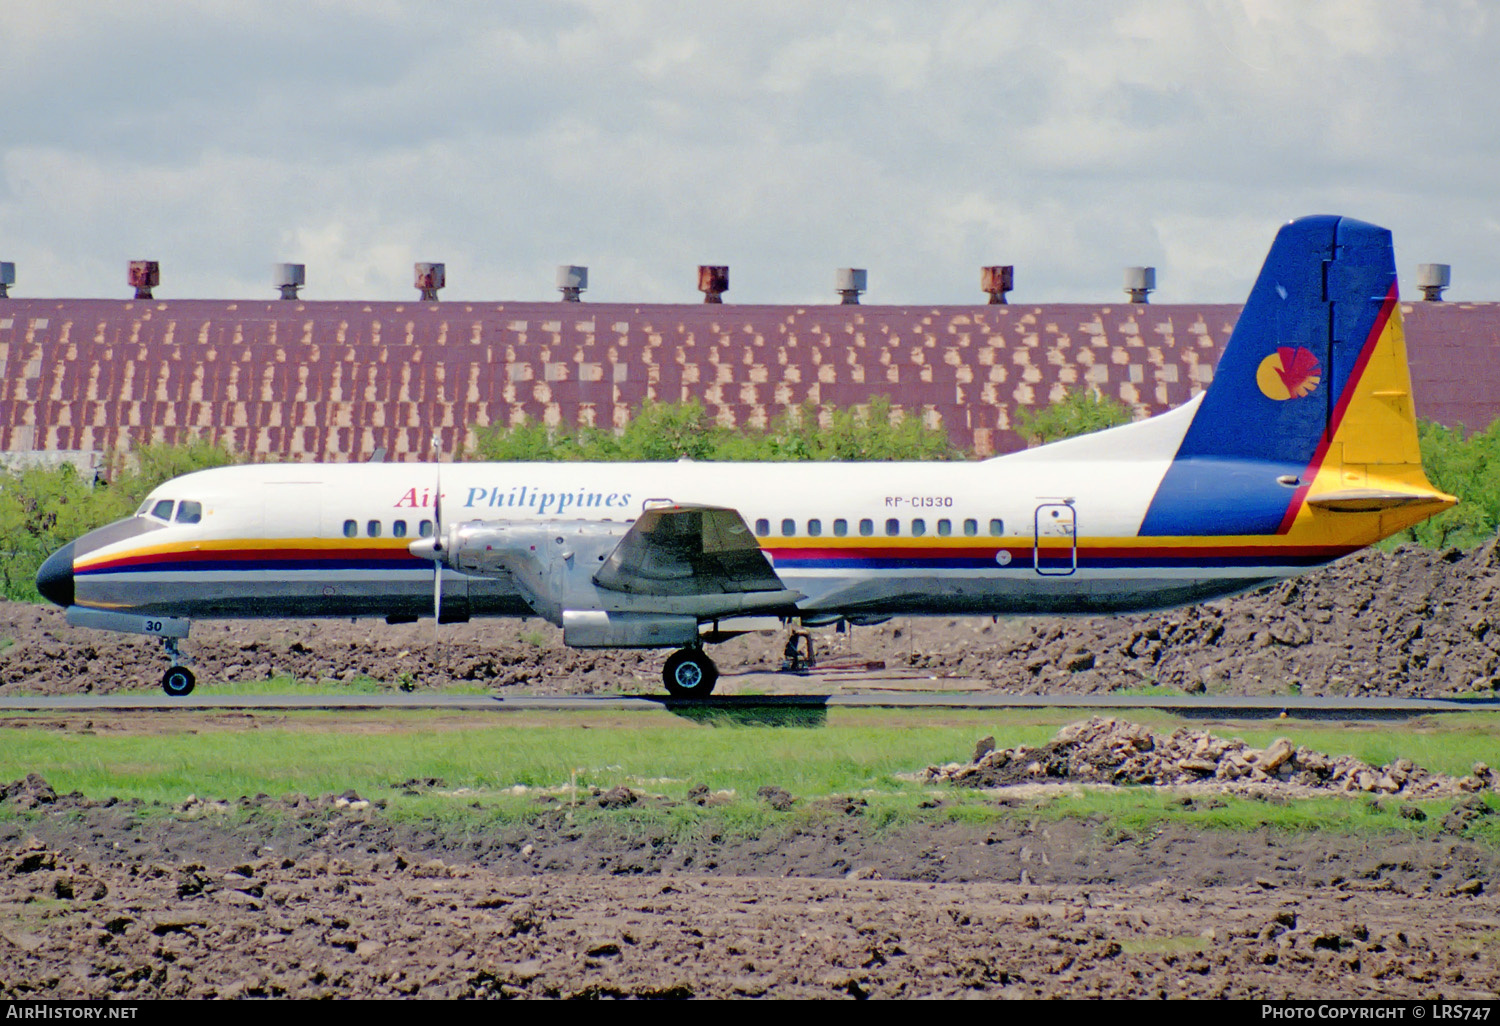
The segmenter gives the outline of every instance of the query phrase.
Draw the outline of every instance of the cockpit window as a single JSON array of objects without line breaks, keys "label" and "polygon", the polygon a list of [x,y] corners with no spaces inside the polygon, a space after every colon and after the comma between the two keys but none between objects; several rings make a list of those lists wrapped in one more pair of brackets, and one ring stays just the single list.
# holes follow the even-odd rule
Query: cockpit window
[{"label": "cockpit window", "polygon": [[175,501],[163,499],[157,502],[152,509],[149,515],[155,518],[165,521],[171,522]]},{"label": "cockpit window", "polygon": [[195,524],[200,522],[202,518],[202,506],[200,502],[189,500],[184,500],[179,504],[175,520],[180,524]]}]

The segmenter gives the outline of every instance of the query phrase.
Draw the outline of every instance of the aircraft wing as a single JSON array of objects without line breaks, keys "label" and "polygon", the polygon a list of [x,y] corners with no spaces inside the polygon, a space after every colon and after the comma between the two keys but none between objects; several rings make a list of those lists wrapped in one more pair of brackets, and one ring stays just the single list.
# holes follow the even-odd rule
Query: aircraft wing
[{"label": "aircraft wing", "polygon": [[592,579],[601,588],[634,594],[676,596],[785,591],[784,587],[742,516],[735,509],[707,506],[658,507],[644,511]]}]

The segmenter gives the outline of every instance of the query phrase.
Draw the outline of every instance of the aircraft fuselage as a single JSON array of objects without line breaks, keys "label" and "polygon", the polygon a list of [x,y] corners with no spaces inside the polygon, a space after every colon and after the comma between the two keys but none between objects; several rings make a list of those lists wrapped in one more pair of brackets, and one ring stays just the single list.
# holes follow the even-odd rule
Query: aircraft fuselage
[{"label": "aircraft fuselage", "polygon": [[[38,574],[38,588],[80,625],[160,635],[172,656],[191,619],[248,616],[441,618],[538,614],[562,626],[565,643],[581,647],[680,647],[663,672],[673,694],[707,695],[716,675],[699,631],[721,637],[747,618],[869,621],[892,615],[1091,614],[1181,605],[1259,586],[1334,560],[1440,512],[1457,501],[1431,486],[1422,468],[1389,231],[1351,219],[1314,215],[1281,228],[1207,390],[1162,416],[977,463],[502,463],[248,465],[189,474],[155,489],[135,517],[85,535],[51,556]],[[192,677],[174,666],[163,683],[170,694],[191,691]]]},{"label": "aircraft fuselage", "polygon": [[[739,510],[786,587],[804,596],[782,614],[929,615],[1111,612],[1176,605],[1252,588],[1342,556],[1364,541],[1346,533],[1314,545],[1275,537],[1139,537],[1141,522],[1171,460],[1171,452],[1151,453],[1165,418],[1133,426],[1135,459],[1100,461],[1066,459],[1066,449],[1043,461],[1026,452],[979,463],[647,464],[523,463],[264,465],[224,468],[186,476],[156,490],[119,540],[122,524],[78,540],[73,555],[74,603],[84,607],[189,618],[263,616],[404,618],[433,615],[433,563],[410,554],[409,544],[432,532],[440,480],[443,523],[476,521],[552,525],[565,534],[574,522],[627,524],[653,505],[714,505]],[[444,618],[529,615],[536,612],[506,574],[469,574],[443,569]],[[182,503],[190,503],[196,522],[178,522]],[[1370,517],[1369,541],[1378,529],[1378,516]],[[1191,405],[1177,415],[1186,424]]]}]

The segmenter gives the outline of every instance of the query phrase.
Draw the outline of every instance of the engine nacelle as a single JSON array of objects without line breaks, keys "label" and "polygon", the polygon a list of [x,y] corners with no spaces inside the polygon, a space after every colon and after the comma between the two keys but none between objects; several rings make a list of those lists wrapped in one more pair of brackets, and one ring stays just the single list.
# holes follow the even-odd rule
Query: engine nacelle
[{"label": "engine nacelle", "polygon": [[631,524],[602,521],[554,521],[515,523],[472,521],[450,525],[436,553],[445,565],[465,573],[489,577],[506,577],[538,614],[561,627],[563,608],[595,605],[591,577],[629,529]]},{"label": "engine nacelle", "polygon": [[640,648],[683,647],[697,642],[699,635],[697,616],[652,614],[593,610],[565,610],[563,616],[564,644],[577,648]]},{"label": "engine nacelle", "polygon": [[[752,540],[722,545],[723,525],[709,517],[710,546],[700,539],[702,512],[693,509],[681,517],[691,531],[661,529],[626,554],[632,529],[639,529],[642,521],[461,522],[447,527],[440,537],[416,540],[408,547],[413,554],[469,575],[503,579],[536,614],[565,629],[565,642],[576,647],[662,647],[695,642],[699,623],[721,618],[792,610],[803,595],[783,589]],[[662,514],[645,522],[657,528]]]}]

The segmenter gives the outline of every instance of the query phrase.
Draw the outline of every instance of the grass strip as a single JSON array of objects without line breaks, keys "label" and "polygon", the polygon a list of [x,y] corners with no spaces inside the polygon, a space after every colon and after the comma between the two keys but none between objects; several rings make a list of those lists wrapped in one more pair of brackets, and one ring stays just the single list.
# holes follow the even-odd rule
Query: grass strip
[{"label": "grass strip", "polygon": [[[217,727],[174,730],[170,722],[147,734],[61,730],[55,716],[13,716],[0,733],[0,782],[39,772],[59,791],[177,805],[191,793],[207,801],[248,795],[327,794],[353,789],[365,797],[386,799],[389,815],[476,825],[536,816],[539,797],[549,793],[584,816],[613,815],[590,804],[587,791],[622,786],[679,804],[635,806],[620,813],[674,833],[703,828],[704,821],[752,832],[786,820],[755,796],[761,786],[781,787],[798,798],[798,815],[817,815],[816,803],[836,795],[861,796],[870,822],[893,826],[934,818],[976,823],[1016,813],[988,796],[922,785],[912,777],[929,764],[967,760],[976,739],[991,734],[1002,747],[1043,744],[1061,724],[1081,718],[1076,710],[962,710],[781,709],[678,715],[668,712],[506,714],[502,719],[424,712],[298,713],[235,719]],[[1221,829],[1435,830],[1450,803],[1421,803],[1427,824],[1398,816],[1400,801],[1334,797],[1282,804],[1229,797],[1216,807],[1184,804],[1173,794],[1140,787],[1100,792],[1062,786],[1044,798],[1024,803],[1029,815],[1095,817],[1125,831],[1148,831],[1153,824],[1175,819]],[[1500,715],[1478,712],[1392,723],[1341,725],[1292,721],[1207,724],[1153,711],[1129,716],[1165,731],[1184,725],[1264,746],[1279,735],[1328,754],[1347,753],[1377,765],[1403,756],[1433,771],[1462,775],[1477,761],[1494,761]],[[698,783],[734,797],[707,811],[685,800]],[[399,785],[410,779],[441,779],[437,792],[410,796]]]}]

